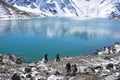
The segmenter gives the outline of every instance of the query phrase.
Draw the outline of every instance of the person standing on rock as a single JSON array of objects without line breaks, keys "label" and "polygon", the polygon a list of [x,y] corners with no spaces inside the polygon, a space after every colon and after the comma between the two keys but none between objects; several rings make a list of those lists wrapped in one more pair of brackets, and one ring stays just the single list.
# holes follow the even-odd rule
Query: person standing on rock
[{"label": "person standing on rock", "polygon": [[57,62],[60,61],[60,57],[58,53],[56,56],[56,60]]},{"label": "person standing on rock", "polygon": [[71,64],[69,63],[67,63],[65,69],[66,67],[67,75],[70,75],[71,71]]},{"label": "person standing on rock", "polygon": [[19,77],[17,73],[16,73],[12,76],[11,80],[21,80],[20,77],[20,75]]},{"label": "person standing on rock", "polygon": [[44,62],[47,63],[48,61],[48,54],[45,54],[44,57]]}]

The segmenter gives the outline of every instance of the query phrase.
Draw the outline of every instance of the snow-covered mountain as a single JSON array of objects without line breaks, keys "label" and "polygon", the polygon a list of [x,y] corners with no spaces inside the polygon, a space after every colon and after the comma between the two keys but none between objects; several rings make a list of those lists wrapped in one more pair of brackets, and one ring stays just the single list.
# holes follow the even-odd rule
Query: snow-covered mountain
[{"label": "snow-covered mountain", "polygon": [[[35,15],[29,12],[24,11],[20,10],[17,8],[11,5],[10,5],[2,0],[0,0],[0,20],[2,18],[3,19],[10,18],[14,19],[12,18],[21,18],[25,17],[23,18],[28,17],[35,17]],[[36,14],[36,16],[37,16],[37,15]]]},{"label": "snow-covered mountain", "polygon": [[107,17],[112,18],[116,16],[119,16],[120,14],[120,0],[5,0],[5,1],[14,6],[18,8],[19,9],[27,11],[36,13],[41,15],[42,16],[72,16],[89,17]]}]

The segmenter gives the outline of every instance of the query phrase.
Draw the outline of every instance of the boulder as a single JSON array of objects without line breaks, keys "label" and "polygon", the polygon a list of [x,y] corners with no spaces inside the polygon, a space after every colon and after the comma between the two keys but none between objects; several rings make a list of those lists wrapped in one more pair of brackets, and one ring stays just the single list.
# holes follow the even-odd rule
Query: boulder
[{"label": "boulder", "polygon": [[19,75],[16,73],[12,76],[11,80],[21,80]]},{"label": "boulder", "polygon": [[109,70],[114,68],[114,65],[111,63],[110,63],[106,65],[106,69],[110,69]]},{"label": "boulder", "polygon": [[30,67],[36,67],[36,63],[32,62],[34,63],[30,63],[29,66]]},{"label": "boulder", "polygon": [[22,60],[23,59],[19,58],[18,59],[17,58],[15,62],[17,63],[15,64],[22,64]]},{"label": "boulder", "polygon": [[24,71],[27,73],[31,72],[31,68],[27,67],[26,67]]},{"label": "boulder", "polygon": [[5,58],[4,58],[3,57],[2,62],[5,64],[9,62],[9,60]]},{"label": "boulder", "polygon": [[27,78],[32,78],[31,74],[27,74],[26,77]]}]

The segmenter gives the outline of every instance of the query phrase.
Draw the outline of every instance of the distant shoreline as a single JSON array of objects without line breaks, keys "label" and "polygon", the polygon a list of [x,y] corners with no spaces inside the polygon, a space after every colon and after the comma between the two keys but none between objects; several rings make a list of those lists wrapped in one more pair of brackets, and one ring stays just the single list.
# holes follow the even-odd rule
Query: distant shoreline
[{"label": "distant shoreline", "polygon": [[[28,19],[41,18],[65,18],[78,19],[82,20],[89,19],[97,19],[97,17],[78,17],[74,16],[76,17],[73,17],[69,16],[71,17],[63,16],[64,17],[60,16],[47,16],[49,17],[44,16],[42,17],[30,17],[18,18],[7,18],[9,17],[1,18],[0,16],[0,21],[5,20],[23,20],[21,19],[25,20],[23,19]],[[108,18],[100,18],[102,17],[98,18],[99,19],[110,19]]]}]

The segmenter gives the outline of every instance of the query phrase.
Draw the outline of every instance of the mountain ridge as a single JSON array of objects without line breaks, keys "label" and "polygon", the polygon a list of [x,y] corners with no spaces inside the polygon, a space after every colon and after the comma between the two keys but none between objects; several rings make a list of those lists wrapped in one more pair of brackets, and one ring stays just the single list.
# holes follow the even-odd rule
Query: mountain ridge
[{"label": "mountain ridge", "polygon": [[13,6],[19,9],[20,10],[29,12],[37,14],[40,16],[53,16],[57,17],[55,16],[62,17],[77,17],[75,16],[84,17],[90,17],[94,18],[92,17],[103,18],[114,18],[120,16],[120,0],[113,0],[115,1],[111,0],[4,0],[8,3],[12,6]]},{"label": "mountain ridge", "polygon": [[[27,18],[28,17],[29,18],[29,17],[35,17],[35,15],[33,13],[27,12],[26,11],[20,10],[17,8],[7,3],[5,1],[2,0],[0,0],[0,7],[1,9],[0,9],[0,17],[1,19],[4,19],[4,18]],[[37,15],[36,16],[37,16]]]}]

